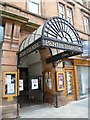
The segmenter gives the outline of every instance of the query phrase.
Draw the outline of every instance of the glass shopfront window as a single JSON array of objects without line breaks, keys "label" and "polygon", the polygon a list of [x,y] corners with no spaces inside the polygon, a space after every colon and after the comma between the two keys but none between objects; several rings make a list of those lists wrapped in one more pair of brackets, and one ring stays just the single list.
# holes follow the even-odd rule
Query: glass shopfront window
[{"label": "glass shopfront window", "polygon": [[82,66],[77,66],[78,79],[79,85],[79,91],[80,97],[83,97],[84,95],[84,97],[88,95],[88,81],[90,77],[89,76],[90,71],[90,67]]}]

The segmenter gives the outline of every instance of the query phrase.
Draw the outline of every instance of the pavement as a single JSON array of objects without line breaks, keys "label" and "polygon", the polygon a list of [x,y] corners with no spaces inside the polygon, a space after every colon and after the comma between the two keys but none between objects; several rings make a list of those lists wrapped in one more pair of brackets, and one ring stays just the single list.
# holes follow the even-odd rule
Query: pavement
[{"label": "pavement", "polygon": [[55,107],[45,103],[37,105],[25,107],[20,109],[20,118],[88,118],[88,111],[90,111],[90,105],[88,108],[88,98],[83,99],[78,101],[73,101],[64,106],[63,106],[59,108],[55,108]]}]

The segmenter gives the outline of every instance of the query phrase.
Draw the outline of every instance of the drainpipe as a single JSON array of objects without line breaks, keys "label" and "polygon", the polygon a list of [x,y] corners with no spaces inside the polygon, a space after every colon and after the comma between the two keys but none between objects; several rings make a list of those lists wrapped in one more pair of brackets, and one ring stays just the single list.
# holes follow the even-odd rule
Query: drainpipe
[{"label": "drainpipe", "polygon": [[[20,106],[18,102],[19,102],[18,99],[18,88],[19,90],[18,86],[19,82],[18,84],[18,76],[17,79],[17,118],[20,118],[19,114],[20,110]],[[18,65],[20,65],[19,53],[16,53],[17,59],[17,77],[18,75]]]}]

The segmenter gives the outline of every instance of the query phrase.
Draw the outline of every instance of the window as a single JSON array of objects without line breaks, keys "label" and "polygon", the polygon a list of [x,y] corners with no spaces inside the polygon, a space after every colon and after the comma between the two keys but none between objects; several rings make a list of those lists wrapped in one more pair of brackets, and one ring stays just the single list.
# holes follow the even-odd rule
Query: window
[{"label": "window", "polygon": [[4,27],[2,26],[0,26],[0,44],[4,39]]},{"label": "window", "polygon": [[[67,19],[69,23],[73,24],[73,22],[72,9],[71,8],[67,8],[66,11],[67,9],[66,13],[67,11],[66,15],[67,13]],[[65,19],[65,10],[65,6],[61,4],[59,4],[59,15],[60,17]]]},{"label": "window", "polygon": [[79,0],[79,1],[83,6],[85,2],[85,0]]},{"label": "window", "polygon": [[88,81],[90,77],[90,73],[89,75],[90,71],[90,67],[84,66],[77,66],[77,72],[78,78],[79,88],[79,92],[80,98],[87,97],[89,88],[87,87],[89,87],[88,84],[89,81]]},{"label": "window", "polygon": [[36,14],[40,15],[40,0],[29,0],[29,11]]},{"label": "window", "polygon": [[68,23],[69,21],[72,25],[73,24],[72,15],[72,9],[68,8],[67,9],[67,17]]},{"label": "window", "polygon": [[86,17],[84,17],[84,24],[85,32],[89,34],[89,19]]},{"label": "window", "polygon": [[65,14],[64,5],[59,4],[59,15],[61,18],[65,18]]}]

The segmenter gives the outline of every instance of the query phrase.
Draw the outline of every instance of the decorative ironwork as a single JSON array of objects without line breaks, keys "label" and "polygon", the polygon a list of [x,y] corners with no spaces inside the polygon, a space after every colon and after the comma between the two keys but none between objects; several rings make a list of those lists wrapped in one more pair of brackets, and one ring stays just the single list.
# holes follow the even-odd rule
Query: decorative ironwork
[{"label": "decorative ironwork", "polygon": [[43,30],[43,34],[45,37],[52,38],[63,41],[64,42],[68,42],[70,44],[71,43],[75,44],[82,45],[81,42],[81,41],[77,32],[73,26],[66,20],[59,17],[54,17],[52,18],[45,23]]},{"label": "decorative ironwork", "polygon": [[[57,50],[59,49],[60,51],[60,49],[64,51],[63,54],[67,52],[68,53],[70,53],[70,55],[68,55],[65,57],[69,56],[78,55],[76,54],[81,54],[82,52],[82,44],[79,36],[77,32],[73,26],[74,25],[72,25],[67,21],[66,20],[59,17],[55,17],[51,18],[45,22],[45,24],[41,26],[35,31],[31,34],[29,36],[26,40],[23,41],[20,47],[19,57],[21,58],[22,57],[36,50],[36,49],[48,47],[51,48],[49,49],[53,48]],[[58,52],[57,53],[58,55]]]}]

